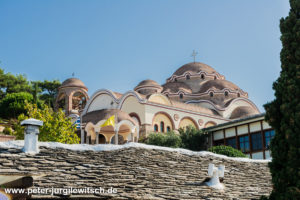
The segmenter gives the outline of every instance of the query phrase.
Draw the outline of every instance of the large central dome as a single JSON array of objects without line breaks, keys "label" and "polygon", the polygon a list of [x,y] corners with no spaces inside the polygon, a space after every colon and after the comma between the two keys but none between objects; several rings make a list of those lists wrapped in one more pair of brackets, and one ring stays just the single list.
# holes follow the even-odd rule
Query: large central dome
[{"label": "large central dome", "polygon": [[179,76],[184,74],[186,72],[190,72],[190,74],[195,74],[201,72],[199,71],[203,71],[207,73],[216,73],[216,70],[213,68],[203,63],[197,62],[191,62],[193,63],[189,63],[182,66],[178,69],[177,69],[173,75]]}]

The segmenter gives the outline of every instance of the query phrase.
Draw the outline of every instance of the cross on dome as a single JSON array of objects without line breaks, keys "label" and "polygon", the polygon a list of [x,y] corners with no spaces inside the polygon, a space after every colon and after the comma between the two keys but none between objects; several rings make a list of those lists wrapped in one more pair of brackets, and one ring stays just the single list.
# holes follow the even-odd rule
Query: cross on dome
[{"label": "cross on dome", "polygon": [[192,58],[193,56],[194,62],[195,64],[195,58],[198,53],[198,51],[197,53],[194,49],[193,52],[191,55]]}]

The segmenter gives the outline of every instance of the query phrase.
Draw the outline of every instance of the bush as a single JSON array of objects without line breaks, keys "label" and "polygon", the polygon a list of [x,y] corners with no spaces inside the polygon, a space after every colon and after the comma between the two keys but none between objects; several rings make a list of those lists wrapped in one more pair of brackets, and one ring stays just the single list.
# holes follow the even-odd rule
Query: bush
[{"label": "bush", "polygon": [[181,128],[179,129],[180,137],[182,141],[182,146],[180,147],[191,150],[196,151],[206,150],[207,148],[207,135],[204,134],[202,130],[198,130],[192,126],[188,126],[183,129]]},{"label": "bush", "polygon": [[180,147],[181,145],[181,139],[179,135],[177,135],[173,132],[172,132],[165,133],[151,133],[145,141],[146,144],[161,146],[176,148]]},{"label": "bush", "polygon": [[230,146],[226,146],[220,145],[222,146],[215,146],[208,149],[210,151],[217,154],[225,155],[231,157],[247,157],[243,152]]},{"label": "bush", "polygon": [[23,114],[19,115],[18,120],[14,125],[16,139],[24,139],[24,127],[21,126],[20,123],[22,121],[29,118],[34,118],[40,120],[44,122],[42,127],[40,127],[39,141],[49,141],[65,143],[70,144],[78,144],[80,140],[75,132],[76,128],[74,124],[72,124],[71,119],[66,117],[64,112],[61,109],[55,112],[49,107],[45,104],[43,109],[39,109],[36,104],[26,104],[25,108],[28,115]]},{"label": "bush", "polygon": [[3,131],[3,134],[8,135],[12,135],[13,133],[12,129],[9,127],[5,127]]}]

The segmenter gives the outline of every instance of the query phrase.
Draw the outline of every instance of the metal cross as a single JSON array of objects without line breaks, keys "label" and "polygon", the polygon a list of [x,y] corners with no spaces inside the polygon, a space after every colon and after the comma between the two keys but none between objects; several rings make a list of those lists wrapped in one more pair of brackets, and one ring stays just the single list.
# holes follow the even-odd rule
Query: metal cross
[{"label": "metal cross", "polygon": [[195,64],[195,58],[198,53],[198,51],[197,53],[194,49],[193,52],[191,55],[192,58],[193,56],[194,62]]}]

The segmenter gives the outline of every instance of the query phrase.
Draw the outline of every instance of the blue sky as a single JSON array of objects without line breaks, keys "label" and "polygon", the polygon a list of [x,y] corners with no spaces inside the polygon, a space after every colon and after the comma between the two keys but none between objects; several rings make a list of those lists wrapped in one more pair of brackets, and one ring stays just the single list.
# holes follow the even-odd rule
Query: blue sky
[{"label": "blue sky", "polygon": [[216,0],[48,0],[41,1],[37,0],[0,0],[0,62],[0,67],[14,74],[26,74],[29,80],[49,80],[58,79],[62,81],[72,76],[73,71],[76,77],[81,79],[89,89],[90,95],[98,89],[105,88],[122,93],[132,89],[141,81],[145,79],[152,79],[162,84],[182,65],[192,61],[191,53],[194,49],[199,52],[196,60],[210,65],[232,82],[249,93],[249,98],[263,111],[262,105],[274,98],[272,84],[279,76],[280,68],[280,60],[279,55],[281,48],[279,24],[280,18],[287,16],[289,9],[288,0],[228,0],[224,1]]}]

